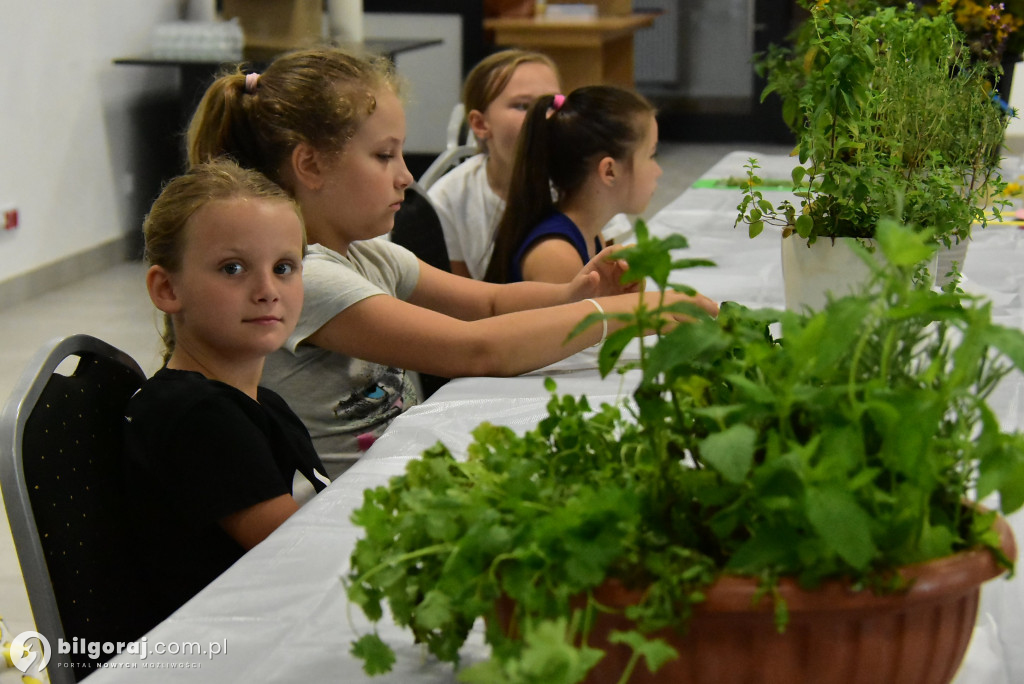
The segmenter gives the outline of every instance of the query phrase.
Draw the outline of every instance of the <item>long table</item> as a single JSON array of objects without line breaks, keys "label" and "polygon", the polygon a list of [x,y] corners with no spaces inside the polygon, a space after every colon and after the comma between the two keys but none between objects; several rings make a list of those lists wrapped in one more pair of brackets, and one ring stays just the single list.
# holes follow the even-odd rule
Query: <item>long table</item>
[{"label": "long table", "polygon": [[[546,415],[542,375],[555,377],[560,393],[586,394],[594,405],[627,397],[637,380],[635,373],[599,378],[593,351],[587,351],[535,373],[508,379],[481,378],[453,380],[424,403],[401,415],[355,466],[301,509],[280,528],[193,599],[146,636],[148,657],[120,656],[88,680],[93,684],[148,681],[175,682],[375,682],[379,684],[454,683],[452,668],[429,657],[386,618],[378,624],[381,636],[398,647],[396,668],[388,675],[369,678],[349,652],[350,642],[372,629],[357,608],[349,606],[341,580],[348,568],[348,557],[361,531],[349,522],[350,513],[361,504],[364,489],[384,484],[426,448],[442,440],[455,454],[465,453],[472,429],[484,420],[526,431]],[[654,234],[681,232],[690,239],[692,255],[714,258],[720,267],[683,272],[678,278],[714,298],[759,306],[783,306],[779,236],[771,233],[750,241],[743,226],[732,228],[739,191],[696,187],[687,190],[650,221]],[[998,580],[985,585],[978,625],[957,684],[1016,684],[1024,680],[1024,580],[1019,575],[1010,581]],[[965,264],[965,289],[991,297],[998,321],[1024,328],[1024,231],[1002,225],[977,232]],[[1003,380],[993,402],[1006,428],[1021,429],[1024,424],[1024,379],[1015,374]],[[750,154],[735,151],[705,173],[707,180],[738,176]],[[788,177],[790,159],[760,159],[765,177]],[[473,634],[464,653],[470,662],[487,654],[480,630]],[[1018,539],[1024,541],[1024,512],[1010,517]]]}]

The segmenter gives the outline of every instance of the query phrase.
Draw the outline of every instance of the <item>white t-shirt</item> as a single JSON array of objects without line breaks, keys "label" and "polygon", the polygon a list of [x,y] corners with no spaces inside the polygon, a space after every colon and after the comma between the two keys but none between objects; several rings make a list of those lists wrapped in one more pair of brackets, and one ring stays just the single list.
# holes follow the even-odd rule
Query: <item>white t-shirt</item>
[{"label": "white t-shirt", "polygon": [[493,246],[494,232],[504,210],[505,203],[492,189],[488,183],[486,169],[487,154],[478,154],[469,158],[443,176],[429,189],[428,194],[437,212],[442,227],[449,260],[464,262],[472,278],[482,281],[487,268]]},{"label": "white t-shirt", "polygon": [[404,370],[356,359],[311,345],[304,341],[339,313],[368,297],[384,294],[406,300],[415,289],[419,276],[419,261],[410,251],[383,238],[351,243],[346,257],[318,244],[311,245],[303,264],[304,305],[296,329],[281,349],[267,357],[261,383],[281,395],[306,426],[330,476],[337,476],[328,454],[356,454],[365,450],[404,409],[418,402],[414,388]]},{"label": "white t-shirt", "polygon": [[[487,154],[478,154],[468,159],[443,176],[429,189],[428,194],[435,208],[442,227],[449,260],[464,262],[472,278],[482,280],[486,272],[493,248],[494,236],[506,203],[493,191],[488,182],[486,171]],[[602,230],[606,240],[614,239],[621,244],[623,237],[631,234],[632,224],[624,214],[616,214]]]}]

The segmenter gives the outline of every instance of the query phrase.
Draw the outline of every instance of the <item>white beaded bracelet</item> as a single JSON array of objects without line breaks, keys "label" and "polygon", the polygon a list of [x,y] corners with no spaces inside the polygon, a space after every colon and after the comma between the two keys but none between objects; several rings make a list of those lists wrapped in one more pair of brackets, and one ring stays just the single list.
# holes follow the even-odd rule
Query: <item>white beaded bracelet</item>
[{"label": "white beaded bracelet", "polygon": [[[608,322],[607,318],[602,318],[602,335],[600,341],[595,344],[600,345],[606,340],[608,332]],[[589,298],[584,301],[590,302],[597,310],[602,315],[606,314],[603,308],[595,299]]]}]

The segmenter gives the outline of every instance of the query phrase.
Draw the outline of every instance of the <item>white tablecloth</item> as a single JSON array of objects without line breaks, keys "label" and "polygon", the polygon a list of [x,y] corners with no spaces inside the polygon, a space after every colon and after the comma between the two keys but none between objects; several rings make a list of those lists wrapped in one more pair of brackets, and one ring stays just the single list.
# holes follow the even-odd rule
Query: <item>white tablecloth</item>
[{"label": "white tablecloth", "polygon": [[[429,446],[441,440],[455,453],[464,453],[472,428],[486,420],[526,431],[545,416],[546,393],[540,375],[554,375],[562,393],[587,394],[595,404],[628,396],[637,377],[613,375],[602,381],[596,372],[593,352],[585,352],[540,372],[512,379],[463,379],[450,382],[425,403],[404,413],[351,470],[305,506],[272,535],[146,637],[149,657],[121,656],[88,680],[94,684],[147,681],[216,682],[376,682],[380,684],[455,682],[451,668],[428,657],[385,618],[380,624],[381,635],[390,643],[401,646],[393,673],[369,679],[349,652],[349,643],[370,628],[358,609],[349,607],[340,578],[347,572],[349,555],[361,531],[348,521],[351,511],[361,504],[363,489],[381,485]],[[744,225],[732,228],[740,196],[737,190],[689,189],[649,222],[653,233],[681,232],[691,240],[690,255],[714,258],[720,267],[680,273],[675,279],[692,285],[717,300],[733,300],[752,306],[783,306],[779,234],[766,234],[750,241]],[[1024,684],[1024,579],[991,582],[984,588],[982,615],[957,684]],[[966,261],[967,289],[992,297],[999,322],[1024,328],[1022,263],[1024,231],[1000,226],[977,232]],[[1024,382],[1016,375],[1005,380],[993,401],[1007,429],[1024,425]],[[742,164],[752,154],[738,152],[728,155],[705,174],[708,179],[742,175]],[[793,161],[782,157],[761,160],[764,178],[787,178]],[[471,661],[487,652],[478,632],[465,651]],[[1018,540],[1024,541],[1024,513],[1011,518]],[[224,650],[216,655],[197,655],[182,644]]]}]

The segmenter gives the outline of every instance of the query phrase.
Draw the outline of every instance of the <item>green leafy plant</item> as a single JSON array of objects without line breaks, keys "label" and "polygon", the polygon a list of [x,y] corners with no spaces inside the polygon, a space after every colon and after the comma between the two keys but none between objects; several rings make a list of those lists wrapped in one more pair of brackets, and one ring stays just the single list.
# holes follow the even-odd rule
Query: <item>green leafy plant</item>
[{"label": "green leafy plant", "polygon": [[872,238],[878,219],[889,216],[916,230],[928,230],[934,239],[946,245],[969,238],[972,224],[986,225],[992,211],[998,219],[1001,202],[989,203],[1005,186],[997,172],[1008,116],[994,99],[990,88],[997,67],[972,60],[948,7],[933,16],[910,7],[886,7],[807,2],[811,14],[792,47],[774,47],[762,56],[759,67],[769,80],[762,97],[775,93],[781,98],[783,118],[796,136],[798,160],[791,177],[798,204],[787,200],[775,205],[758,189],[757,162],[751,160],[736,223],[747,223],[752,238],[770,224],[813,242],[820,237]]},{"label": "green leafy plant", "polygon": [[[808,588],[836,577],[879,592],[901,590],[895,568],[983,545],[1002,557],[992,526],[995,514],[973,506],[971,500],[998,492],[1004,513],[1024,504],[1024,435],[1002,432],[986,398],[1010,367],[1024,368],[1024,333],[992,323],[990,305],[953,288],[939,293],[917,285],[914,266],[933,249],[927,236],[884,221],[877,230],[885,265],[864,255],[875,276],[871,290],[833,301],[812,315],[725,304],[716,320],[687,305],[641,307],[624,319],[628,328],[609,336],[600,351],[601,372],[637,365],[642,375],[632,401],[592,408],[585,397],[559,396],[549,378],[548,416],[524,435],[488,423],[479,426],[463,460],[438,443],[386,486],[368,490],[352,520],[366,531],[352,553],[347,595],[373,621],[382,619],[386,602],[396,623],[408,628],[437,658],[458,663],[460,648],[478,618],[484,618],[491,659],[465,667],[458,675],[463,682],[568,684],[579,681],[602,655],[588,640],[595,614],[612,610],[595,599],[593,590],[610,579],[643,591],[643,600],[625,611],[637,627],[613,633],[612,641],[629,644],[634,654],[621,682],[642,662],[653,671],[676,654],[672,646],[648,634],[666,626],[682,628],[715,579],[727,574],[757,577],[769,594],[780,577],[795,577]],[[623,251],[633,277],[651,278],[664,294],[673,268],[707,263],[672,257],[685,239],[651,240],[641,222],[636,246]],[[394,655],[373,632],[355,644],[368,672],[388,670]],[[622,351],[639,330],[661,331],[632,364],[621,362]],[[786,625],[785,605],[777,601],[777,623]],[[671,326],[665,322],[682,314],[693,322]],[[594,313],[581,326],[602,318]]]},{"label": "green leafy plant", "polygon": [[965,41],[973,59],[998,64],[1006,57],[1019,60],[1024,48],[1024,0],[1003,0],[999,2],[988,2],[983,0],[895,0],[829,0],[832,4],[841,6],[845,11],[867,13],[881,6],[904,7],[911,5],[929,17],[941,13],[950,13],[959,29],[963,32]]}]

